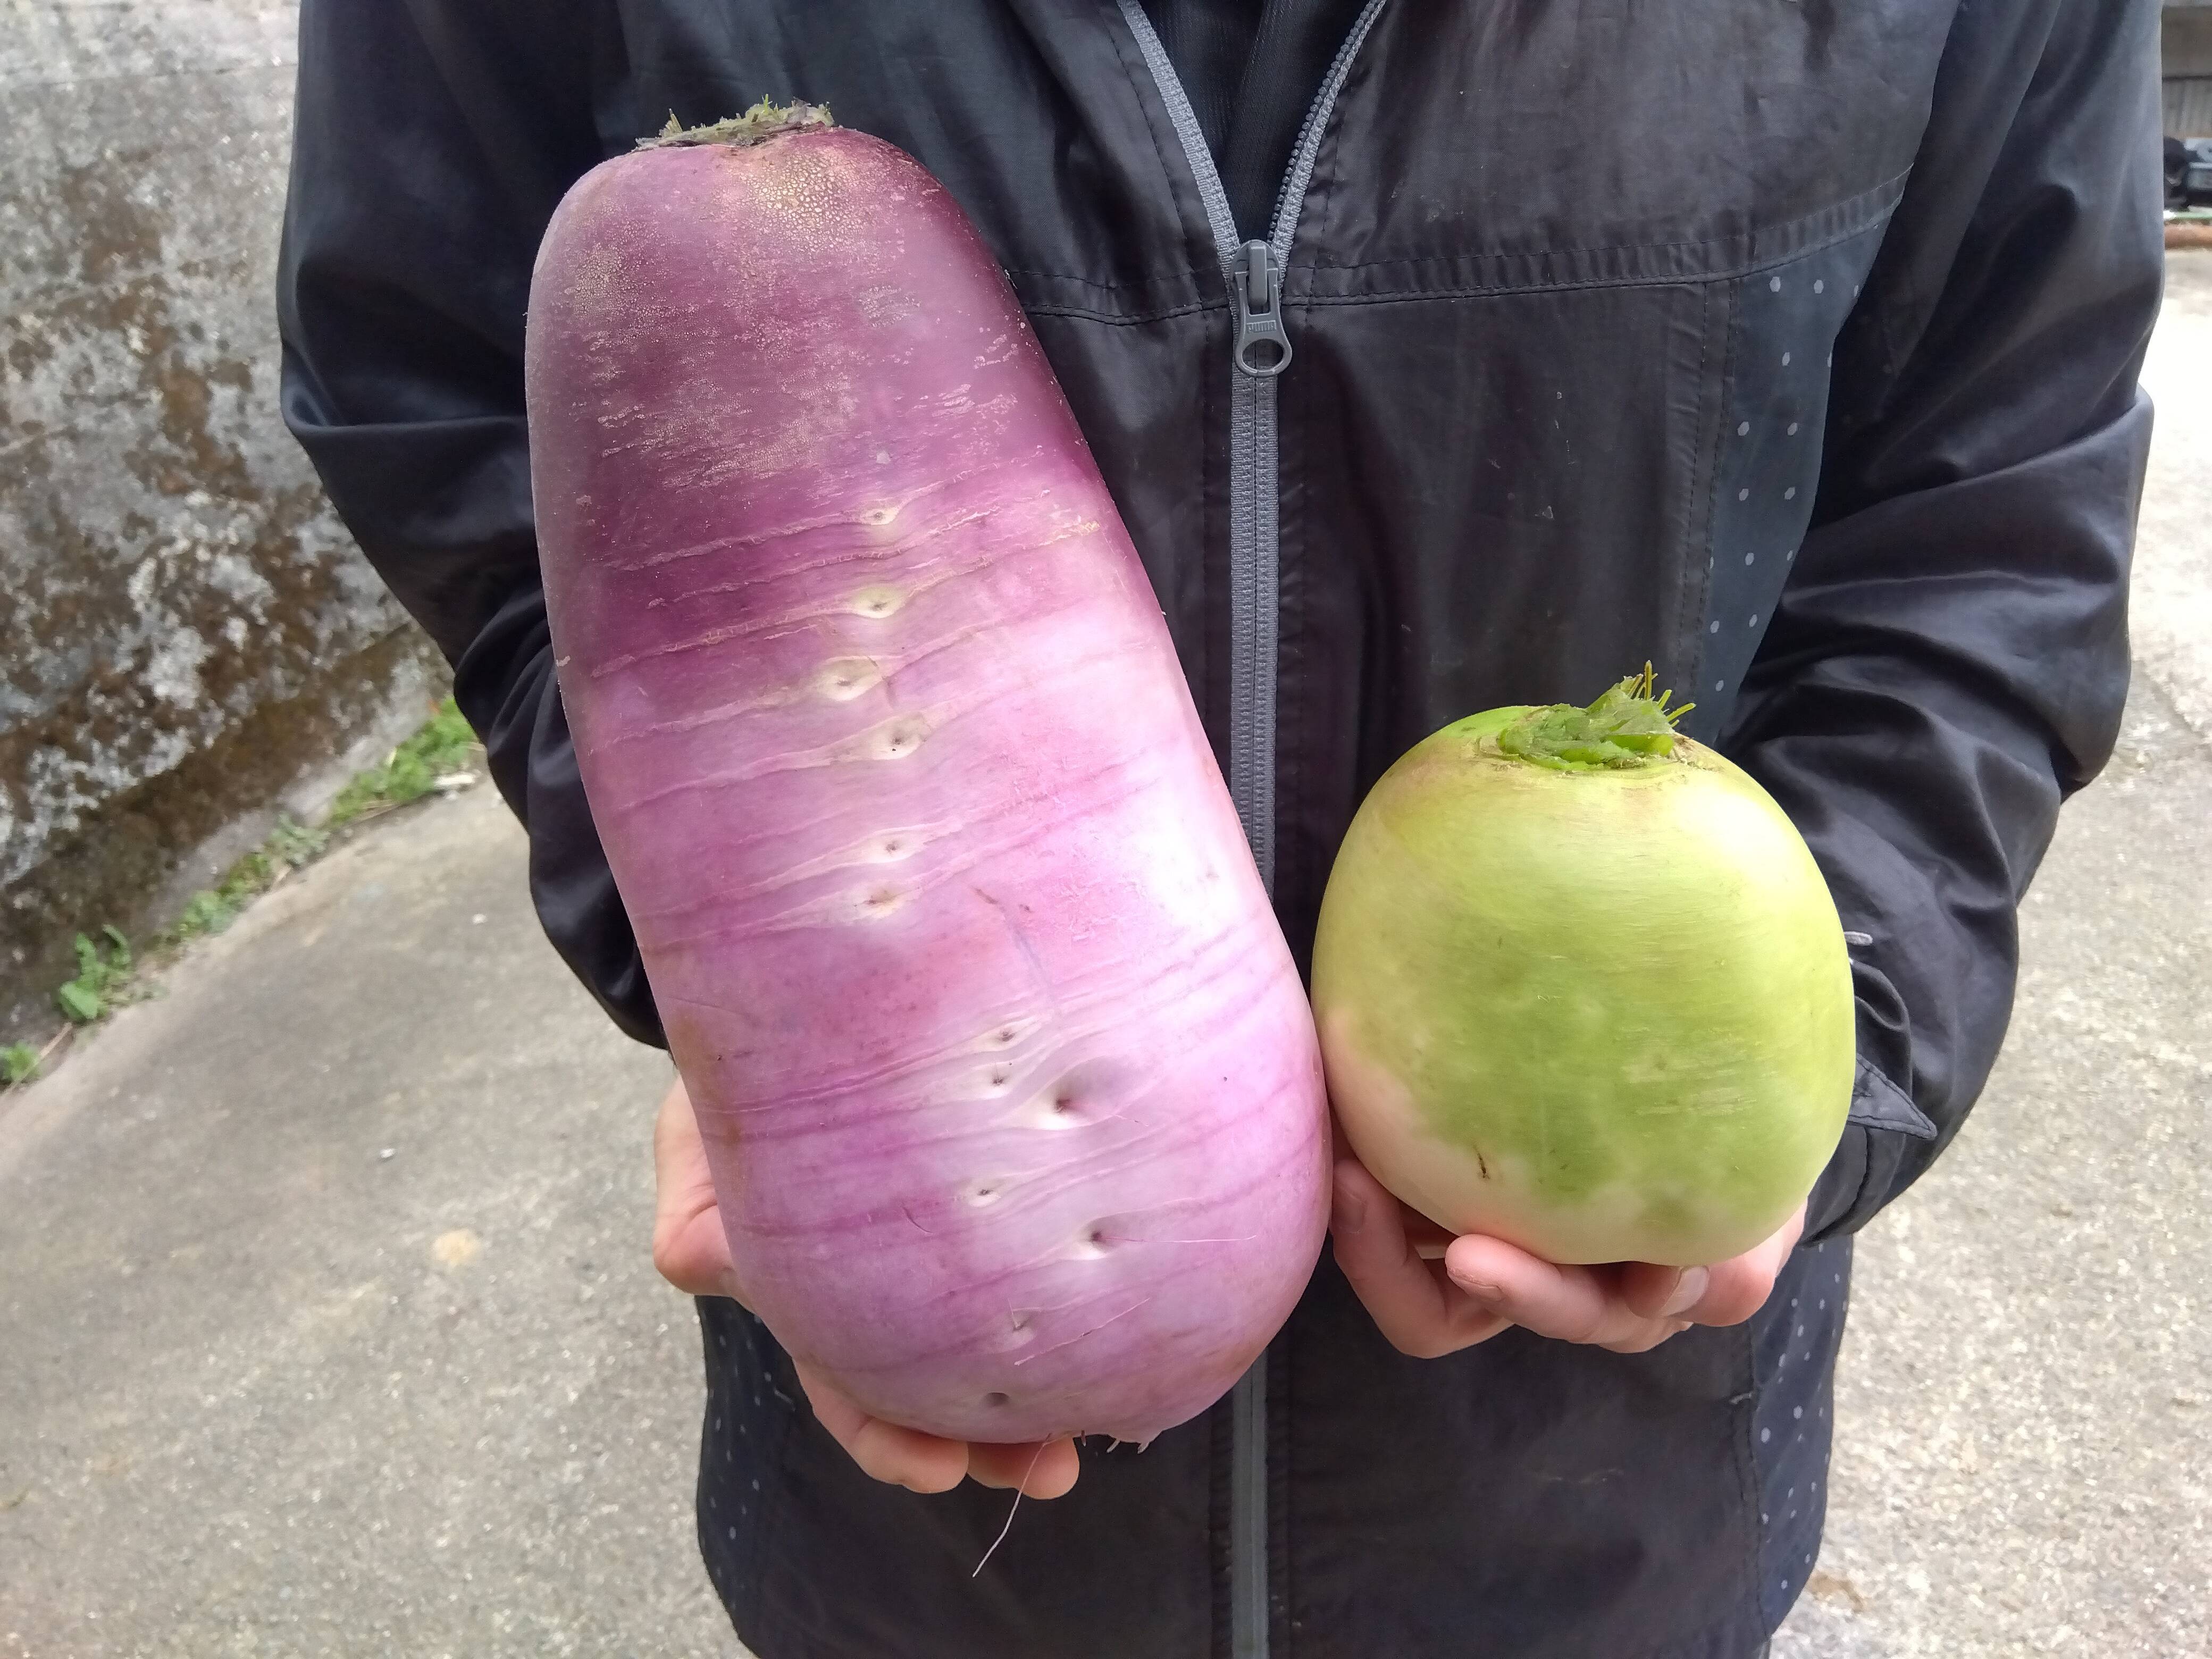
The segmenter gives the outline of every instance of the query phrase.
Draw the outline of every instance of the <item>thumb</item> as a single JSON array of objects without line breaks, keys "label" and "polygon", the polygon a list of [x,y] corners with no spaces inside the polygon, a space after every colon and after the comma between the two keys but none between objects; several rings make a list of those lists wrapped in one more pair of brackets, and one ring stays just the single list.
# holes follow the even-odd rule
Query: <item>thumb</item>
[{"label": "thumb", "polygon": [[656,1269],[672,1286],[688,1295],[743,1299],[722,1224],[703,1142],[686,1088],[679,1078],[663,1101],[654,1126],[653,1142],[656,1197],[652,1254]]}]

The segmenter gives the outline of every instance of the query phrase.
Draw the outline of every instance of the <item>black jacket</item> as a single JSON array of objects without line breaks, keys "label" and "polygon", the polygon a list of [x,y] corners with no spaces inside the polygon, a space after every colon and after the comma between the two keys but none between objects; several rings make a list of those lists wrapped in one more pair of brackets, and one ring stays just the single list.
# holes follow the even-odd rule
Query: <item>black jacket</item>
[{"label": "black jacket", "polygon": [[1810,1237],[1760,1317],[1626,1358],[1511,1334],[1442,1362],[1396,1356],[1326,1263],[1266,1363],[1232,1401],[1139,1453],[1096,1451],[1070,1498],[1024,1509],[985,1573],[968,1576],[1006,1516],[1003,1494],[921,1498],[867,1482],[814,1425],[765,1332],[726,1304],[704,1305],[709,1393],[699,1502],[708,1565],[744,1638],[767,1659],[1194,1659],[1217,1655],[1737,1659],[1782,1620],[1816,1552],[1850,1233],[1924,1169],[1976,1097],[2002,1037],[2015,972],[2014,912],[2066,793],[2092,776],[2112,743],[2125,684],[2124,572],[2149,420],[2135,381],[2160,283],[2155,6],[2148,0],[1716,0],[1693,7],[1622,0],[1373,0],[1334,69],[1272,234],[1292,359],[1276,379],[1235,369],[1234,229],[1191,116],[1135,0],[307,0],[296,160],[283,272],[286,413],[370,558],[456,663],[458,694],[532,840],[532,882],[553,942],[628,1031],[652,1039],[653,1007],[580,790],[552,676],[534,561],[519,365],[532,252],[566,185],[665,118],[712,118],[764,94],[807,96],[916,155],[969,210],[1010,271],[1142,550],[1294,949],[1304,959],[1333,850],[1364,787],[1413,741],[1462,714],[1500,702],[1579,699],[1646,658],[1700,705],[1692,724],[1764,781],[1806,833],[1855,932],[1863,1068],[1850,1129],[1814,1197]]}]

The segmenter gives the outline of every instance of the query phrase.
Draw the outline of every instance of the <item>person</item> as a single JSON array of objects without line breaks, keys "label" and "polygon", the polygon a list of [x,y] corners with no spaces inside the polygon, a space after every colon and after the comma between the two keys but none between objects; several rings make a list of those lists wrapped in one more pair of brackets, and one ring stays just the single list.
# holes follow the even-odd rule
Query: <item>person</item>
[{"label": "person", "polygon": [[[2108,756],[2126,689],[2125,574],[2150,418],[2136,379],[2160,289],[2155,6],[2148,0],[1580,6],[1396,0],[429,0],[304,3],[296,140],[280,277],[285,415],[371,562],[453,663],[455,692],[529,836],[531,885],[550,938],[623,1030],[657,1042],[653,998],[599,846],[565,725],[535,561],[520,363],[533,249],[566,188],[668,117],[703,123],[764,97],[808,99],[915,155],[975,218],[1035,325],[1141,553],[1302,967],[1333,853],[1364,788],[1407,746],[1459,715],[1504,702],[1579,701],[1646,659],[1698,707],[1689,725],[1759,779],[1807,836],[1852,934],[1860,1066],[1844,1139],[1793,1224],[1747,1257],[1702,1270],[1559,1267],[1479,1237],[1426,1260],[1404,1213],[1351,1161],[1339,1164],[1334,1244],[1291,1322],[1230,1400],[1148,1447],[962,1447],[872,1420],[792,1362],[742,1306],[680,1086],[661,1109],[659,1264],[700,1299],[707,1390],[696,1501],[705,1565],[741,1636],[764,1659],[1180,1659],[1389,1655],[1390,1659],[1743,1659],[1761,1650],[1802,1589],[1819,1548],[1853,1236],[1956,1134],[1999,1049],[2016,972],[2015,913],[2063,802]],[[1017,1484],[1035,1496],[989,1559]]]}]

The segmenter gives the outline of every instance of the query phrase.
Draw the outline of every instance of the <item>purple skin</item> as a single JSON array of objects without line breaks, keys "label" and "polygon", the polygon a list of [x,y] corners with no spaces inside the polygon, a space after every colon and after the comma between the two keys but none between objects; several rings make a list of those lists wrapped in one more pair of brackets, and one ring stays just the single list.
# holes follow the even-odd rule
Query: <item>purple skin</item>
[{"label": "purple skin", "polygon": [[1328,1208],[1328,1110],[1311,1018],[1143,570],[1064,398],[1001,274],[957,204],[908,156],[858,132],[815,129],[753,143],[647,149],[604,164],[576,185],[552,221],[532,284],[526,362],[534,485],[559,678],[593,811],[706,1139],[724,1222],[750,1306],[870,1414],[955,1439],[1014,1442],[1082,1432],[1143,1442],[1222,1397],[1286,1318],[1318,1258]]}]

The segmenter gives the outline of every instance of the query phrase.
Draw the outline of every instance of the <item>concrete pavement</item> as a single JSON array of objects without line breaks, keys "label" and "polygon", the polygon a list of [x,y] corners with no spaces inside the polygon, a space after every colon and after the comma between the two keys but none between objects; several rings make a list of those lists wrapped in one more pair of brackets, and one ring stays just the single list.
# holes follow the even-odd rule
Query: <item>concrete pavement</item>
[{"label": "concrete pavement", "polygon": [[277,890],[175,974],[165,999],[125,1011],[93,1044],[0,1115],[0,1656],[62,1659],[263,1655],[531,1659],[547,1655],[731,1656],[738,1651],[697,1565],[687,1501],[701,1390],[691,1310],[650,1268],[647,1133],[666,1062],[618,1037],[551,956],[527,904],[521,836],[489,788],[378,828]]},{"label": "concrete pavement", "polygon": [[[693,1553],[687,1496],[700,1394],[689,1305],[655,1280],[647,1257],[648,1121],[666,1063],[617,1037],[544,945],[524,895],[521,837],[487,790],[398,817],[276,890],[46,1082],[0,1103],[0,1659],[321,1656],[738,1655]],[[2013,1042],[1989,1096],[1937,1171],[1868,1231],[1844,1364],[1828,1546],[1777,1659],[2009,1659],[2023,1655],[2192,1659],[2212,1654],[2212,1355],[2204,1287],[2212,1262],[2212,1045],[2201,988],[2212,983],[2212,899],[2203,884],[2212,793],[2212,254],[2181,260],[2151,380],[2166,409],[2142,559],[2139,684],[2119,762],[2069,813],[2024,920],[2027,969]]]}]

